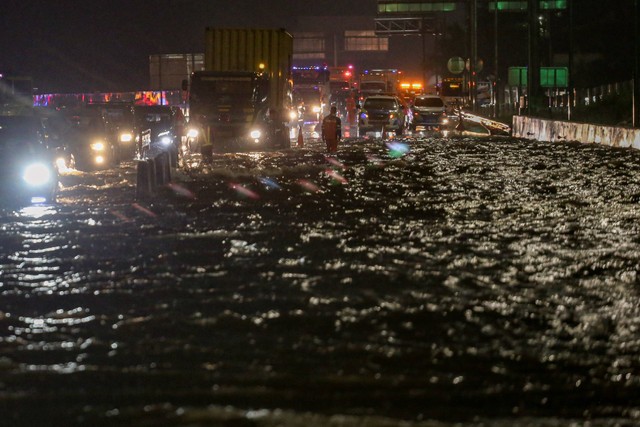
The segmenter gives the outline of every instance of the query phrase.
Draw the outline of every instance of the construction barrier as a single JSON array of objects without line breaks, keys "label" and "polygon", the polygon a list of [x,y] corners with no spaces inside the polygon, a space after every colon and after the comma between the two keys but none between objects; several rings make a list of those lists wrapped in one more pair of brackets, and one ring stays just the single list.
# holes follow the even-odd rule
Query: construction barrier
[{"label": "construction barrier", "polygon": [[622,127],[606,126],[583,123],[579,123],[563,121],[555,121],[523,116],[513,116],[512,136],[519,138],[531,139],[546,142],[558,142],[575,141],[585,143],[592,143],[606,145],[616,147],[631,147],[636,149],[640,149],[640,129]]}]

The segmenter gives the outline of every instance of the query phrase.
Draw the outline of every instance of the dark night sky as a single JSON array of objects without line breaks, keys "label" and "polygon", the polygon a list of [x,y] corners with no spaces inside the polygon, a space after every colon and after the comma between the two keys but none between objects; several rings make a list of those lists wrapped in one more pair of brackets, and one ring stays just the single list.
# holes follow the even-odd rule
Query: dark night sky
[{"label": "dark night sky", "polygon": [[[120,91],[137,90],[148,86],[148,58],[150,54],[203,52],[204,30],[207,26],[228,27],[279,27],[291,29],[297,16],[376,15],[376,0],[322,0],[308,1],[274,0],[0,0],[0,72],[32,75],[40,92]],[[576,52],[599,54],[604,59],[586,71],[606,82],[630,79],[629,66],[633,59],[633,45],[632,0],[575,0],[575,14]],[[527,34],[518,25],[523,16],[506,13],[502,18],[503,26],[502,53],[504,58],[523,56],[526,52],[526,43],[515,43],[509,32]],[[480,53],[488,58],[492,53],[492,19],[484,19],[478,27],[487,34],[481,37]],[[558,29],[554,31],[554,47],[567,46],[566,15],[558,20]]]},{"label": "dark night sky", "polygon": [[132,90],[144,88],[148,85],[148,58],[149,54],[203,52],[204,29],[208,26],[231,27],[244,27],[249,26],[289,28],[297,15],[375,15],[376,0],[321,1],[257,0],[2,0],[0,15],[0,71],[32,75],[40,92],[106,90]]}]

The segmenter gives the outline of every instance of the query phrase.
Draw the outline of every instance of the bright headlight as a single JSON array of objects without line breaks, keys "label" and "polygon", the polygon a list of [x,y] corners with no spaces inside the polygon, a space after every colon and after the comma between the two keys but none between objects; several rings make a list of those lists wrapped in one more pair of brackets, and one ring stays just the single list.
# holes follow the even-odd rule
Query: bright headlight
[{"label": "bright headlight", "polygon": [[161,144],[165,145],[166,146],[171,144],[172,143],[172,139],[170,137],[166,136],[165,136],[160,139]]},{"label": "bright headlight", "polygon": [[259,130],[252,130],[250,134],[251,138],[255,139],[259,139],[261,136],[261,131]]},{"label": "bright headlight", "polygon": [[97,151],[104,151],[105,147],[105,145],[103,142],[99,141],[92,143],[90,146],[92,150]]},{"label": "bright headlight", "polygon": [[24,171],[23,178],[26,183],[31,186],[39,186],[45,184],[50,181],[52,176],[52,172],[50,168],[46,165],[42,163],[35,163],[27,166]]},{"label": "bright headlight", "polygon": [[298,114],[294,111],[290,111],[289,115],[291,120],[294,120],[298,118]]},{"label": "bright headlight", "polygon": [[320,108],[319,106],[314,106],[312,109],[313,113],[319,113],[321,109]]},{"label": "bright headlight", "polygon": [[120,142],[130,142],[133,140],[133,136],[131,133],[127,132],[120,134]]},{"label": "bright headlight", "polygon": [[64,157],[60,157],[56,159],[56,165],[59,170],[63,171],[67,169],[66,159]]},{"label": "bright headlight", "polygon": [[188,130],[187,136],[190,138],[196,138],[199,134],[198,130],[193,128],[192,128]]}]

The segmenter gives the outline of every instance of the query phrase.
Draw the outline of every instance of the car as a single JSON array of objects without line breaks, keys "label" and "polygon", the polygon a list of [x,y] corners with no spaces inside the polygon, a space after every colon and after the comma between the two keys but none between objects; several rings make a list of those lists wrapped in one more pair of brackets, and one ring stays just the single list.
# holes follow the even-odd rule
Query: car
[{"label": "car", "polygon": [[179,150],[181,146],[182,139],[185,134],[186,121],[181,109],[177,106],[157,105],[138,105],[134,107],[134,111],[136,134],[135,138],[139,157],[145,157],[151,151],[153,147],[169,152],[171,164],[174,168],[177,165]]},{"label": "car", "polygon": [[2,184],[0,188],[0,201],[7,201],[21,203],[55,203],[59,184],[59,176],[55,161],[55,151],[47,146],[45,138],[45,132],[40,118],[34,115],[13,115],[9,116],[0,116],[0,180]]},{"label": "car", "polygon": [[413,118],[411,128],[414,131],[439,130],[447,121],[446,106],[443,99],[437,95],[419,95],[421,96],[416,96],[413,102]]},{"label": "car", "polygon": [[83,108],[72,112],[64,118],[68,124],[60,138],[64,148],[64,156],[58,158],[59,167],[73,168],[83,171],[91,171],[111,168],[119,164],[117,142],[113,140],[113,136],[104,120],[102,115],[91,109]]},{"label": "car", "polygon": [[136,133],[134,115],[134,107],[132,103],[128,102],[114,102],[99,102],[87,104],[86,108],[95,110],[100,112],[105,123],[107,131],[110,133],[109,138],[113,140],[117,156],[119,161],[132,160],[136,153],[135,135]]},{"label": "car", "polygon": [[403,134],[406,129],[407,121],[405,106],[397,96],[389,95],[372,95],[365,98],[360,110],[358,117],[358,135],[363,136],[369,132],[392,131],[399,135]]}]

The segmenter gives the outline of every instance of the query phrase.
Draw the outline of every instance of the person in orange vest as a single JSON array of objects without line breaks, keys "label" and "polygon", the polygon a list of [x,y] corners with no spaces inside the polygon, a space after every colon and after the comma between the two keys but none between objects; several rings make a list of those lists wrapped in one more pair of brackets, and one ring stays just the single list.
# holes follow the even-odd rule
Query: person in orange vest
[{"label": "person in orange vest", "polygon": [[322,122],[322,131],[321,136],[327,147],[328,153],[333,153],[337,152],[337,145],[342,136],[341,131],[341,119],[337,115],[337,108],[333,105],[330,110],[330,114],[325,117]]}]

